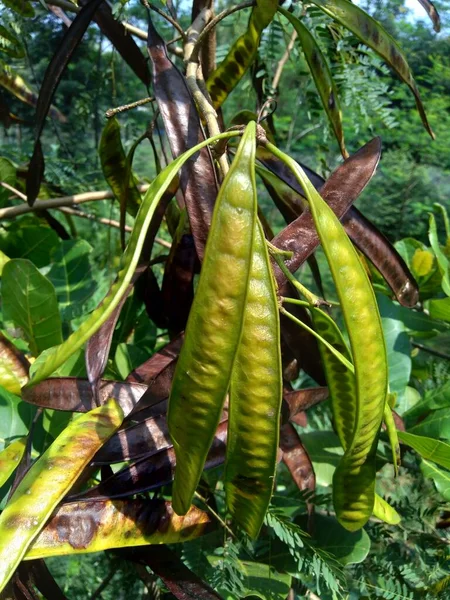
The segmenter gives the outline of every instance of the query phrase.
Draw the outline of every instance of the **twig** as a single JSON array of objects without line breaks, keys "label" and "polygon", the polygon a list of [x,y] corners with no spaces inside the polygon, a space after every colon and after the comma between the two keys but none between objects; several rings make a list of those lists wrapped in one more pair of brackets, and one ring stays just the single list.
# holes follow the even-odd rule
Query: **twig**
[{"label": "twig", "polygon": [[146,0],[141,0],[141,3],[148,9],[152,10],[158,14],[163,18],[169,22],[179,33],[182,37],[185,42],[187,38],[186,34],[180,25],[173,17],[162,10],[156,6]]},{"label": "twig", "polygon": [[[80,11],[82,9],[68,0],[52,0],[47,4],[54,6],[59,7],[69,12],[78,14]],[[147,40],[147,33],[143,30],[128,23],[123,21],[121,23],[126,30],[131,34],[143,40]]]},{"label": "twig", "polygon": [[127,111],[146,104],[155,101],[155,97],[146,97],[148,98],[141,99],[131,103],[127,104],[114,108],[108,109],[105,113],[106,118],[111,118],[117,114]]},{"label": "twig", "polygon": [[[8,207],[0,209],[0,221],[13,218],[27,213],[54,208],[59,208],[63,206],[71,206],[93,201],[109,199],[113,199],[114,195],[110,190],[105,191],[89,192],[45,200],[37,200],[33,206],[23,205]],[[0,182],[0,185],[7,189],[23,200],[26,200],[26,196],[5,182]],[[137,185],[137,189],[141,192],[145,192],[149,189],[149,184]]]},{"label": "twig", "polygon": [[278,89],[282,73],[285,66],[287,62],[294,47],[295,42],[298,36],[297,30],[294,30],[292,34],[289,42],[286,48],[285,52],[278,63],[272,82],[272,86],[271,87],[274,92]]},{"label": "twig", "polygon": [[[54,208],[65,214],[90,220],[112,227],[120,229],[121,227],[120,223],[112,219],[104,218],[91,213],[87,213],[69,206],[60,206],[56,207],[49,207]],[[1,185],[6,188],[25,201],[26,201],[26,196],[8,184],[1,182]],[[171,244],[159,237],[155,237],[155,242],[160,245],[169,249],[171,248]],[[124,227],[126,232],[131,232],[133,228],[126,225]],[[38,207],[42,209],[42,205]],[[15,206],[10,208],[16,208]]]},{"label": "twig", "polygon": [[115,575],[117,571],[117,565],[114,565],[110,570],[106,577],[103,580],[91,596],[89,600],[95,600],[101,596],[101,594],[107,586],[108,586],[112,579]]},{"label": "twig", "polygon": [[193,53],[195,52],[198,55],[200,49],[206,37],[215,26],[222,20],[235,12],[248,8],[252,7],[256,4],[256,0],[246,2],[236,5],[225,10],[220,13],[212,19],[201,33],[195,45]]},{"label": "twig", "polygon": [[450,360],[450,355],[426,346],[417,342],[413,341],[412,345],[417,348],[435,356],[445,359]]}]

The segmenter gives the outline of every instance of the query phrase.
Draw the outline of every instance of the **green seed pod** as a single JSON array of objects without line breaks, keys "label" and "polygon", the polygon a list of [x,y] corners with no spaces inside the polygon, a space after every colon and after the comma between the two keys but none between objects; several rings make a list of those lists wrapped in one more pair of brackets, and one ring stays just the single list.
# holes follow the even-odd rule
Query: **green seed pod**
[{"label": "green seed pod", "polygon": [[217,199],[198,286],[187,324],[185,339],[176,368],[169,403],[167,420],[176,455],[177,463],[173,488],[173,508],[179,514],[187,514],[217,427],[230,382],[232,368],[241,338],[247,297],[256,218],[256,186],[255,175],[256,125],[253,121],[246,128],[230,170],[224,180]]},{"label": "green seed pod", "polygon": [[282,377],[278,304],[268,253],[262,228],[258,221],[256,231],[243,332],[231,379],[227,452],[225,472],[225,488],[228,507],[233,517],[251,537],[256,537],[260,529],[272,494],[278,446],[280,411],[282,399]]}]

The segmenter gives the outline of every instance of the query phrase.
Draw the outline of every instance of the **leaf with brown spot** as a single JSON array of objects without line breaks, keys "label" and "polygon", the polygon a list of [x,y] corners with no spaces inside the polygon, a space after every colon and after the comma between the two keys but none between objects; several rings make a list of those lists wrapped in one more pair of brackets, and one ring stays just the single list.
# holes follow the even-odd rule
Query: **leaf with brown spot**
[{"label": "leaf with brown spot", "polygon": [[104,500],[102,501],[84,501],[62,504],[58,510],[27,551],[24,560],[102,551],[110,549],[155,544],[184,542],[203,535],[212,529],[213,525],[210,516],[194,506],[183,518],[173,512],[170,503],[158,500],[136,500],[118,501]]},{"label": "leaf with brown spot", "polygon": [[417,86],[405,57],[400,47],[394,39],[381,24],[358,6],[347,0],[311,0],[313,4],[319,8],[330,17],[340,23],[380,56],[394,71],[401,80],[410,88],[415,98],[417,107],[424,126],[434,140],[434,135],[427,119]]},{"label": "leaf with brown spot", "polygon": [[12,393],[20,396],[20,388],[28,381],[29,363],[25,356],[0,332],[0,385]]},{"label": "leaf with brown spot", "polygon": [[[149,16],[148,43],[148,50],[152,67],[154,92],[174,158],[180,156],[184,151],[205,139],[195,105],[184,78],[168,56],[165,43],[158,33]],[[218,191],[213,162],[209,148],[204,147],[182,167],[180,173],[180,186],[183,193],[198,256],[202,259],[215,201]]]},{"label": "leaf with brown spot", "polygon": [[40,142],[40,138],[50,106],[52,100],[64,72],[93,17],[98,7],[103,0],[91,0],[88,4],[82,8],[63,37],[46,70],[36,105],[36,132],[34,150],[30,161],[26,184],[27,201],[31,207],[34,203],[38,195],[45,168],[44,159]]},{"label": "leaf with brown spot", "polygon": [[0,592],[11,578],[16,568],[54,510],[87,466],[96,452],[107,440],[120,425],[123,419],[123,413],[117,402],[111,399],[104,405],[72,421],[56,439],[48,449],[32,466],[17,487],[0,516]]},{"label": "leaf with brown spot", "polygon": [[222,597],[190,570],[175,553],[166,546],[163,546],[147,548],[139,551],[134,554],[135,558],[148,566],[157,576],[161,578],[165,585],[177,600],[222,600]]}]

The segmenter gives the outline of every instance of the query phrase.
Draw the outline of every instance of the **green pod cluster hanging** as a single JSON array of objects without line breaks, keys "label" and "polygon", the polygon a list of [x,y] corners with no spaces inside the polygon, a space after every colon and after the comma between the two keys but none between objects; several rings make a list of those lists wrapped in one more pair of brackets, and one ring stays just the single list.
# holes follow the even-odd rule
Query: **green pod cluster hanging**
[{"label": "green pod cluster hanging", "polygon": [[225,485],[228,506],[235,521],[253,537],[258,534],[272,494],[279,434],[279,418],[282,394],[281,359],[279,345],[279,322],[276,292],[263,232],[257,218],[255,170],[256,126],[252,121],[246,129],[229,172],[220,190],[207,243],[201,275],[186,329],[185,341],[176,367],[168,409],[168,425],[177,460],[173,492],[173,507],[178,514],[185,514],[190,507],[222,410],[226,396],[230,390],[228,440]]},{"label": "green pod cluster hanging", "polygon": [[336,216],[314,188],[299,165],[291,158],[268,142],[266,147],[289,167],[304,190],[311,212],[337,291],[349,338],[355,373],[355,384],[354,415],[351,439],[333,478],[333,497],[337,518],[344,527],[351,531],[361,528],[367,521],[372,513],[375,499],[375,481],[374,456],[384,411],[388,379],[386,351],[380,316],[372,286],[357,253]]},{"label": "green pod cluster hanging", "polygon": [[174,511],[183,515],[188,511],[218,424],[230,382],[232,369],[242,334],[247,297],[256,218],[256,191],[254,166],[256,149],[256,127],[254,122],[248,125],[243,136],[230,170],[224,180],[217,199],[207,243],[200,278],[186,328],[185,339],[175,371],[169,403],[167,420],[176,455],[176,469],[172,496]]},{"label": "green pod cluster hanging", "polygon": [[227,98],[230,93],[237,85],[251,65],[257,53],[262,33],[265,28],[269,25],[277,11],[278,7],[278,0],[257,0],[256,4],[252,11],[246,32],[240,36],[231,48],[226,57],[208,79],[207,84],[207,88],[215,108],[219,108]]}]

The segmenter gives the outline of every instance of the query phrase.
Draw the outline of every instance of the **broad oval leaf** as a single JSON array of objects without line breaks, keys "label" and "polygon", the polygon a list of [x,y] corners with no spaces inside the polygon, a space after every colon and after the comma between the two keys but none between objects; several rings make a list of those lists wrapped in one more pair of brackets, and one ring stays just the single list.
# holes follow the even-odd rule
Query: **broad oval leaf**
[{"label": "broad oval leaf", "polygon": [[371,48],[384,59],[400,78],[411,90],[415,98],[417,107],[424,126],[432,138],[434,138],[433,132],[428,122],[418,89],[402,50],[392,36],[386,31],[382,25],[363,10],[348,0],[311,0],[311,2],[332,18],[339,22],[357,36],[363,43]]},{"label": "broad oval leaf", "polygon": [[213,524],[210,515],[193,506],[187,515],[180,517],[173,512],[170,503],[159,500],[138,500],[116,501],[104,500],[102,501],[83,501],[63,504],[40,533],[25,555],[24,560],[31,560],[53,556],[71,555],[102,551],[112,549],[156,544],[184,542],[203,535],[213,528]]},{"label": "broad oval leaf", "polygon": [[450,472],[439,468],[434,464],[426,459],[422,459],[421,465],[421,469],[424,476],[433,479],[436,487],[439,492],[445,500],[450,501]]},{"label": "broad oval leaf", "polygon": [[4,314],[4,318],[13,321],[16,326],[21,328],[25,338],[29,344],[31,353],[35,355],[50,347],[62,342],[61,318],[58,309],[55,290],[51,282],[44,276],[37,269],[28,259],[12,259],[5,265],[2,275],[2,295]]},{"label": "broad oval leaf", "polygon": [[0,51],[4,52],[13,58],[23,58],[25,54],[24,48],[19,40],[12,30],[0,25]]},{"label": "broad oval leaf", "polygon": [[450,470],[450,445],[444,442],[431,438],[413,434],[408,432],[398,431],[398,436],[401,441],[415,450],[423,458],[433,462],[449,470]]},{"label": "broad oval leaf", "polygon": [[0,591],[4,588],[19,563],[57,505],[72,486],[101,445],[112,435],[122,422],[123,414],[115,400],[110,400],[107,404],[81,416],[70,424],[58,437],[40,459],[36,461],[26,474],[16,489],[0,516]]},{"label": "broad oval leaf", "polygon": [[53,263],[47,277],[54,285],[63,321],[69,321],[82,315],[84,306],[97,289],[97,283],[92,272],[89,256],[93,247],[84,240],[63,240],[53,252]]},{"label": "broad oval leaf", "polygon": [[27,435],[31,426],[36,409],[25,402],[21,401],[18,397],[12,394],[2,387],[0,387],[0,449],[4,448],[5,444],[11,442],[20,437]]}]

